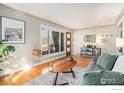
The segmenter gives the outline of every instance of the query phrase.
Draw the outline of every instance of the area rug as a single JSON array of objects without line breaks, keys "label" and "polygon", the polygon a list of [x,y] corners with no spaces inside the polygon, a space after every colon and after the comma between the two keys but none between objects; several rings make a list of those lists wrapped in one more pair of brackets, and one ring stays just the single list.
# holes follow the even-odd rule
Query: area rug
[{"label": "area rug", "polygon": [[[69,85],[75,85],[76,80],[79,78],[84,70],[83,68],[76,67],[74,68],[73,69],[73,70],[75,74],[75,78],[73,78],[72,73],[60,73],[58,77],[57,84],[67,83],[68,81]],[[31,81],[30,81],[24,85],[52,85],[55,77],[56,75],[57,74],[50,72],[49,72],[45,73],[45,74],[38,77]]]}]

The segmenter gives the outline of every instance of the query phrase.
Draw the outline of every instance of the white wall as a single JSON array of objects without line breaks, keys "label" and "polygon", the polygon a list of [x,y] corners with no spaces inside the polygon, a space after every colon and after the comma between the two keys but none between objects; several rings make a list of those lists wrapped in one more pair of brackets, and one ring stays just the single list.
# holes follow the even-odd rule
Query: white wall
[{"label": "white wall", "polygon": [[[118,50],[118,48],[116,48],[116,38],[119,37],[120,37],[120,30],[121,32],[120,28],[118,28],[114,26],[105,26],[103,27],[99,27],[91,28],[83,29],[75,30],[71,33],[73,33],[73,41],[72,39],[73,43],[72,41],[73,47],[73,53],[75,54],[79,54],[80,52],[80,47],[82,47],[84,45],[91,44],[95,44],[98,48],[102,48],[102,52],[111,53],[116,53]],[[96,43],[92,43],[84,42],[84,35],[96,35]],[[102,41],[100,40],[106,40],[104,41],[100,42]],[[110,36],[105,36],[108,35]],[[104,34],[104,38],[103,36]],[[112,35],[114,36],[111,36]]]},{"label": "white wall", "polygon": [[[26,25],[25,38],[25,43],[23,44],[9,44],[15,46],[16,48],[15,55],[17,59],[18,64],[20,62],[24,62],[31,63],[33,62],[32,49],[36,46],[40,48],[40,25],[44,25],[58,29],[59,29],[65,32],[68,31],[70,31],[70,29],[64,27],[54,23],[48,21],[37,17],[35,16],[30,15],[26,13],[22,12],[16,10],[5,6],[0,4],[0,16],[3,16],[16,19],[20,20],[25,21]],[[51,59],[55,57],[53,57],[48,58]],[[61,53],[60,55],[62,55]]]}]

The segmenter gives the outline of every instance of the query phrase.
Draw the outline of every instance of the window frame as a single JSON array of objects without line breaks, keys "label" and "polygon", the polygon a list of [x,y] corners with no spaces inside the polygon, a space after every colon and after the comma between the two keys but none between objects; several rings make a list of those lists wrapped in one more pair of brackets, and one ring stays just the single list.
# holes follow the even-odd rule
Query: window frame
[{"label": "window frame", "polygon": [[[59,53],[64,52],[65,52],[66,48],[65,44],[66,44],[65,40],[66,42],[66,31],[61,30],[53,27],[51,27],[44,25],[40,25],[40,46],[41,52],[42,50],[42,31],[41,30],[44,28],[49,30],[48,35],[48,54],[43,55],[41,56],[45,56]],[[52,31],[59,32],[59,52],[50,53],[50,37],[49,39],[50,35],[49,35],[51,30],[52,33]],[[64,49],[63,52],[62,50],[61,52],[61,33],[65,34],[64,35],[64,47],[63,45]]]}]

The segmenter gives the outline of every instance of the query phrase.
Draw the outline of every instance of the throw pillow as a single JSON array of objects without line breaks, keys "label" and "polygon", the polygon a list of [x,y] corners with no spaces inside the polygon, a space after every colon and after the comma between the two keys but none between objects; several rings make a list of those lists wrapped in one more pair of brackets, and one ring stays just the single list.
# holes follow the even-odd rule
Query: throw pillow
[{"label": "throw pillow", "polygon": [[117,58],[117,55],[112,55],[104,53],[99,57],[98,61],[97,59],[97,64],[104,68],[104,69],[108,70],[112,70],[113,67]]}]

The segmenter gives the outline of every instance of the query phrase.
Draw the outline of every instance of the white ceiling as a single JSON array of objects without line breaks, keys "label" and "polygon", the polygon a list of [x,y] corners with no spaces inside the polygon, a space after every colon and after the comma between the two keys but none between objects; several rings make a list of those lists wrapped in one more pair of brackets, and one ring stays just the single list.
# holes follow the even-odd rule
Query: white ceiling
[{"label": "white ceiling", "polygon": [[8,6],[24,12],[37,16],[50,21],[61,25],[67,27],[71,29],[75,29],[91,27],[98,26],[109,25],[114,24],[124,5],[124,4],[98,4],[88,3],[90,4],[82,3],[63,3],[45,3],[47,4],[41,3],[21,3],[10,3],[12,4],[7,3],[5,4],[3,4]]}]

